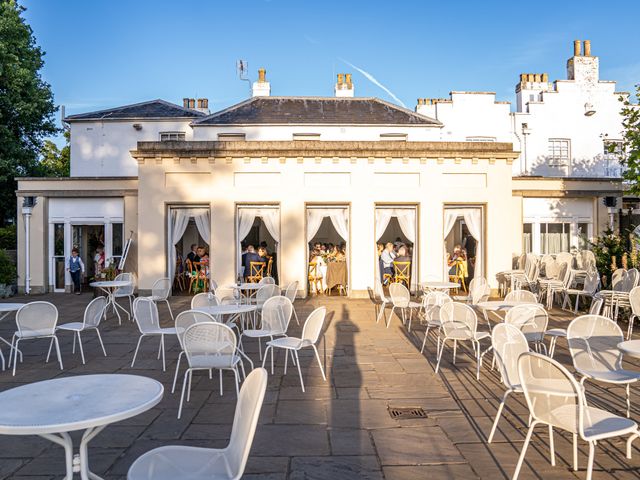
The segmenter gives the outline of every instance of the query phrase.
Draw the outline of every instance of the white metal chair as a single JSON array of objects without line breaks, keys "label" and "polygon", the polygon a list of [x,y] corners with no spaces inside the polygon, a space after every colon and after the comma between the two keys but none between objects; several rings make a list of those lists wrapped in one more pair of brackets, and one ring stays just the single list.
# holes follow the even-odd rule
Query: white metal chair
[{"label": "white metal chair", "polygon": [[258,368],[250,373],[243,384],[236,407],[230,442],[225,448],[219,449],[185,446],[163,446],[147,452],[137,459],[130,468],[127,476],[127,480],[239,480],[243,475],[252,444],[267,386],[267,373],[264,369]]},{"label": "white metal chair", "polygon": [[83,322],[74,322],[58,325],[55,330],[71,331],[74,335],[72,353],[75,353],[76,336],[81,356],[82,362],[85,365],[85,359],[81,336],[81,332],[93,329],[96,333],[104,355],[106,358],[107,354],[99,331],[99,325],[102,319],[105,306],[106,306],[106,297],[100,296],[92,300],[87,306],[84,313]]},{"label": "white metal chair", "polygon": [[616,345],[624,340],[622,331],[616,323],[606,317],[598,315],[585,315],[575,318],[569,325],[567,331],[567,339],[574,367],[578,373],[582,376],[581,381],[582,385],[588,379],[599,382],[622,385],[626,386],[626,395],[627,417],[630,417],[630,384],[640,380],[640,372],[627,370],[622,367],[623,354]]},{"label": "white metal chair", "polygon": [[561,271],[561,264],[557,262],[554,258],[549,255],[544,257],[542,263],[544,264],[545,272],[545,278],[538,278],[538,297],[541,302],[548,296],[548,286],[553,283],[561,283],[559,279]]},{"label": "white metal chair", "polygon": [[491,443],[508,396],[512,393],[521,393],[522,389],[519,378],[518,371],[518,359],[521,354],[529,351],[528,342],[521,330],[512,324],[505,323],[496,325],[493,329],[491,335],[493,351],[500,371],[502,383],[505,385],[506,389],[499,406],[488,439],[488,443]]},{"label": "white metal chair", "polygon": [[639,434],[637,424],[633,421],[587,405],[583,390],[572,375],[557,361],[536,353],[523,353],[518,359],[518,374],[530,413],[532,419],[512,479],[517,480],[535,427],[541,424],[548,426],[550,439],[549,443],[551,465],[555,466],[555,454],[553,434],[553,427],[573,433],[573,458],[574,470],[578,470],[577,441],[578,436],[589,444],[589,451],[586,480],[591,480],[596,442],[601,440],[630,434],[627,444],[627,458],[631,457],[631,443]]},{"label": "white metal chair", "polygon": [[453,300],[466,302],[471,304],[478,303],[473,301],[473,297],[482,294],[479,292],[484,292],[484,288],[488,283],[485,277],[475,277],[468,283],[468,295],[461,295],[453,296]]},{"label": "white metal chair", "polygon": [[630,339],[633,332],[634,323],[636,319],[640,317],[640,287],[634,287],[629,294],[629,302],[631,310],[631,313],[629,317],[629,322],[627,334],[627,339]]},{"label": "white metal chair", "polygon": [[521,302],[534,303],[538,303],[538,300],[536,296],[533,292],[526,290],[513,290],[507,294],[505,298],[505,302]]},{"label": "white metal chair", "polygon": [[134,294],[136,283],[135,274],[127,272],[124,272],[117,275],[114,280],[119,281],[126,281],[130,282],[130,286],[116,288],[113,294],[115,302],[119,298],[128,298],[129,303],[129,307],[128,314],[131,321],[133,313],[133,308],[132,304],[134,299]]},{"label": "white metal chair", "polygon": [[426,329],[420,353],[422,354],[424,350],[430,329],[437,329],[438,333],[437,342],[437,353],[439,352],[440,346],[440,331],[442,324],[440,317],[440,309],[444,304],[453,302],[451,298],[447,293],[440,291],[430,291],[423,297],[422,308],[426,323]]},{"label": "white metal chair", "polygon": [[171,393],[175,392],[176,385],[182,356],[184,355],[184,345],[183,340],[184,334],[188,327],[197,323],[211,322],[215,321],[212,316],[204,312],[193,310],[189,310],[182,312],[176,316],[175,327],[177,339],[181,350],[178,356]]},{"label": "white metal chair", "polygon": [[301,338],[289,337],[281,337],[268,342],[262,364],[263,368],[270,349],[272,354],[272,375],[273,373],[273,348],[280,348],[285,349],[285,358],[284,373],[286,376],[288,357],[288,353],[292,352],[298,369],[302,391],[305,392],[298,351],[309,346],[313,349],[324,380],[326,381],[326,377],[316,344],[322,331],[326,314],[326,307],[319,307],[310,313],[304,324]]},{"label": "white metal chair", "polygon": [[476,376],[479,381],[479,376],[481,360],[481,355],[480,340],[491,337],[488,332],[477,332],[477,317],[476,313],[469,305],[453,302],[451,303],[445,303],[440,309],[441,330],[444,334],[438,355],[438,359],[435,372],[438,373],[441,358],[447,341],[453,341],[453,363],[455,366],[457,343],[467,341],[471,342],[476,360]]},{"label": "white metal chair", "polygon": [[[292,303],[288,298],[281,296],[274,296],[266,300],[262,306],[260,328],[244,329],[240,337],[240,344],[242,347],[242,339],[245,337],[258,339],[260,359],[262,360],[261,339],[267,337],[271,340],[277,336],[286,336],[289,323],[292,315],[293,307]],[[273,352],[272,354],[272,364],[273,362]]]},{"label": "white metal chair", "polygon": [[547,354],[546,346],[544,343],[544,337],[547,330],[548,322],[548,314],[544,308],[539,305],[533,304],[524,304],[515,306],[508,311],[505,316],[505,323],[513,325],[520,329],[528,342],[534,344],[535,351],[540,352],[541,347]]},{"label": "white metal chair", "polygon": [[385,295],[381,283],[377,281],[374,284],[374,290],[368,289],[370,297],[372,301],[376,307],[376,323],[379,323],[381,317],[384,317],[384,323],[387,324],[386,312],[386,308],[391,304],[391,300]]},{"label": "white metal chair", "polygon": [[291,301],[293,309],[293,315],[295,319],[297,324],[299,325],[299,320],[296,312],[294,303],[296,299],[297,292],[299,283],[297,281],[293,281],[286,287],[284,296],[288,298]]},{"label": "white metal chair", "polygon": [[421,308],[421,304],[410,300],[410,293],[406,286],[400,283],[391,283],[389,286],[389,292],[393,306],[387,323],[387,328],[388,328],[396,308],[400,309],[401,313],[401,318],[403,325],[407,322],[406,311],[409,310],[408,327],[409,332],[411,329],[411,323],[413,314],[413,310]]},{"label": "white metal chair", "polygon": [[562,305],[563,309],[571,303],[570,295],[575,295],[576,298],[575,303],[574,313],[578,313],[579,300],[581,296],[586,297],[593,298],[599,286],[599,276],[596,270],[586,274],[583,287],[582,289],[566,288],[563,290],[564,298]]},{"label": "white metal chair", "polygon": [[[553,358],[558,337],[559,338],[566,338],[567,334],[567,330],[563,328],[553,328],[549,329],[545,332],[545,336],[550,337],[549,350],[548,350],[550,358]],[[588,314],[593,315],[599,315],[601,310],[604,303],[604,299],[593,297],[590,308]]]},{"label": "white metal chair", "polygon": [[172,320],[173,322],[174,318],[170,305],[168,298],[170,296],[172,284],[170,279],[165,277],[155,281],[152,287],[152,293],[150,297],[146,297],[156,303],[164,301],[166,304],[170,314]]},{"label": "white metal chair", "polygon": [[199,293],[192,297],[190,306],[192,310],[199,307],[206,307],[215,306],[220,304],[219,300],[216,295],[212,292],[203,292]]},{"label": "white metal chair", "polygon": [[185,390],[187,395],[186,401],[189,403],[193,372],[200,370],[210,371],[214,369],[220,371],[220,395],[223,394],[222,370],[229,370],[234,373],[236,392],[239,397],[240,375],[238,369],[239,364],[246,377],[242,357],[248,359],[253,370],[253,362],[237,348],[237,339],[232,329],[224,324],[213,322],[203,322],[190,325],[181,336],[185,355],[188,363],[188,367],[184,375],[182,391],[177,418],[180,419],[184,402]]},{"label": "white metal chair", "polygon": [[[19,350],[18,349],[19,342],[26,340],[42,339],[46,338],[55,344],[58,361],[61,371],[63,367],[59,344],[56,334],[56,327],[58,319],[58,311],[56,307],[49,302],[41,301],[35,301],[22,306],[16,313],[16,324],[18,330],[14,333],[11,344],[11,352],[13,359],[10,358],[9,365],[13,362],[13,376],[15,376]],[[48,353],[47,360],[50,358]],[[48,349],[50,354],[51,348]]]},{"label": "white metal chair", "polygon": [[164,340],[166,335],[176,335],[176,331],[175,327],[164,328],[160,326],[157,305],[150,297],[139,297],[134,300],[133,306],[134,310],[134,318],[140,332],[140,335],[131,365],[133,368],[142,339],[145,337],[160,336],[160,341],[158,358],[162,357],[162,365],[163,371],[166,371],[165,351],[165,342]]},{"label": "white metal chair", "polygon": [[275,285],[275,280],[273,277],[265,276],[257,283],[260,285]]}]

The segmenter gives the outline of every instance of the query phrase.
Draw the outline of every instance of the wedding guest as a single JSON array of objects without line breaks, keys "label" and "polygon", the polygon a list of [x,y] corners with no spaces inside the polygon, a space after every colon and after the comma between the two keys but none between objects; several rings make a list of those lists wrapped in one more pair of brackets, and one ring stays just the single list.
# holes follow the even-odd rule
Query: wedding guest
[{"label": "wedding guest", "polygon": [[411,258],[408,254],[407,247],[403,245],[399,247],[397,255],[395,259],[393,260],[396,262],[411,262]]},{"label": "wedding guest", "polygon": [[100,274],[105,267],[105,256],[104,247],[101,245],[96,248],[96,252],[94,256],[94,267],[96,276]]},{"label": "wedding guest", "polygon": [[245,280],[251,275],[251,267],[250,269],[251,262],[263,262],[264,260],[257,254],[253,245],[248,245],[246,256],[245,254],[244,272]]},{"label": "wedding guest", "polygon": [[190,248],[191,249],[186,258],[192,262],[197,262],[201,260],[197,254],[197,249],[198,245],[196,244],[192,244]]},{"label": "wedding guest", "polygon": [[393,275],[393,271],[392,264],[397,255],[394,251],[394,245],[391,243],[387,243],[380,257],[382,265],[382,275],[386,274]]},{"label": "wedding guest", "polygon": [[79,256],[79,250],[74,247],[71,252],[71,256],[67,260],[67,270],[70,274],[74,287],[74,292],[77,296],[81,294],[81,276],[85,271],[85,267],[82,260]]}]

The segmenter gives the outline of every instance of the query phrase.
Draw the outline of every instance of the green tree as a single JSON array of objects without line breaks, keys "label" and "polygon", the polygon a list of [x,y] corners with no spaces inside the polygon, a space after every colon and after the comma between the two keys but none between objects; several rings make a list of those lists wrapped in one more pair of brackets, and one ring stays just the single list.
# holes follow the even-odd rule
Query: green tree
[{"label": "green tree", "polygon": [[40,164],[43,176],[54,177],[68,177],[70,174],[70,147],[69,143],[70,139],[70,131],[65,129],[64,136],[67,142],[61,149],[53,142],[45,139],[42,150],[42,156]]},{"label": "green tree", "polygon": [[21,15],[25,9],[14,0],[0,0],[0,227],[16,216],[15,177],[35,175],[40,172],[39,155],[45,137],[58,133],[53,117],[56,111],[50,86],[41,78],[40,71],[44,64],[43,59],[44,52],[37,46],[32,30]]},{"label": "green tree", "polygon": [[[622,155],[621,162],[624,168],[624,177],[628,182],[628,188],[630,193],[636,195],[640,195],[640,107],[637,103],[633,104],[629,98],[620,98],[623,103],[623,107],[621,112],[623,117],[623,140],[624,154]],[[640,102],[640,83],[636,87],[636,100]],[[614,152],[615,146],[611,144],[609,151]]]}]

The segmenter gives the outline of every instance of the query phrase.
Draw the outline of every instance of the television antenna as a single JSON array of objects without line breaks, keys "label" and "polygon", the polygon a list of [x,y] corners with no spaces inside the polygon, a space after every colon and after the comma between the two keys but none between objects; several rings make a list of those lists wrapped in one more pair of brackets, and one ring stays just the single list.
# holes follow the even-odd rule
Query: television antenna
[{"label": "television antenna", "polygon": [[242,59],[238,59],[236,63],[236,67],[238,78],[243,81],[247,81],[250,91],[251,89],[251,82],[248,76],[248,62]]}]

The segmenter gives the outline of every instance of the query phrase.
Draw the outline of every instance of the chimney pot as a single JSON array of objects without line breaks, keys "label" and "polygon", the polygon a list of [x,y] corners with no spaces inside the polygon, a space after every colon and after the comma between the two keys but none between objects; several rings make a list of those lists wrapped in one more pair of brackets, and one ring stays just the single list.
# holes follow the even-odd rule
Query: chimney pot
[{"label": "chimney pot", "polygon": [[266,79],[266,71],[264,68],[260,68],[258,71],[258,82],[261,83],[265,83]]},{"label": "chimney pot", "polygon": [[585,40],[584,43],[584,56],[591,56],[591,45],[590,40]]},{"label": "chimney pot", "polygon": [[542,82],[547,83],[548,83],[548,75],[547,73],[543,73],[542,76]]},{"label": "chimney pot", "polygon": [[197,101],[197,107],[198,109],[202,108],[202,99],[198,98]]},{"label": "chimney pot", "polygon": [[521,73],[520,76],[520,82],[526,82],[526,79],[527,75],[523,73]]},{"label": "chimney pot", "polygon": [[208,100],[209,99],[205,98],[203,99],[202,100],[203,104],[203,108],[208,109]]},{"label": "chimney pot", "polygon": [[527,81],[529,82],[533,82],[534,80],[534,74],[529,73],[528,75],[527,73]]},{"label": "chimney pot", "polygon": [[183,98],[183,107],[185,108],[189,108],[189,98]]},{"label": "chimney pot", "polygon": [[541,74],[535,74],[534,77],[535,82],[541,82]]},{"label": "chimney pot", "polygon": [[195,99],[191,98],[189,100],[189,108],[191,109],[195,109]]},{"label": "chimney pot", "polygon": [[574,56],[581,56],[581,43],[583,43],[579,40],[574,40]]},{"label": "chimney pot", "polygon": [[350,88],[352,84],[352,75],[351,73],[347,73],[346,75],[345,73],[345,81],[346,83],[349,87]]},{"label": "chimney pot", "polygon": [[340,73],[338,74],[337,75],[337,83],[338,85],[342,85],[344,82],[344,74]]}]

